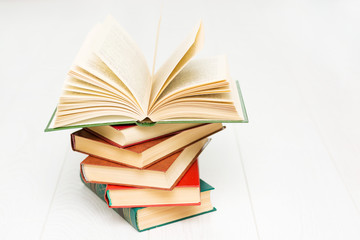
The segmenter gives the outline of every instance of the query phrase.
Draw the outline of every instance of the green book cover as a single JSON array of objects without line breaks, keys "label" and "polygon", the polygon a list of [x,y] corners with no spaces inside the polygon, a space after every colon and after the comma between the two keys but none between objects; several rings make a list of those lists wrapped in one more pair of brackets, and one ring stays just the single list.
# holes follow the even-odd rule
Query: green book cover
[{"label": "green book cover", "polygon": [[[138,226],[137,215],[138,211],[145,208],[139,207],[135,208],[111,208],[116,212],[122,217],[138,231],[140,232],[148,230],[165,225],[183,220],[200,215],[211,212],[216,211],[216,208],[193,215],[178,219],[174,221],[169,222],[140,230]],[[92,191],[100,198],[105,202],[105,196],[106,184],[86,183],[84,182],[82,178],[81,177],[81,181]],[[200,179],[200,191],[203,192],[214,190],[214,188],[210,185],[204,181]]]},{"label": "green book cover", "polygon": [[242,95],[239,83],[237,80],[236,82],[239,95],[239,99],[241,104],[242,111],[244,118],[244,120],[198,120],[180,121],[176,121],[170,120],[166,121],[150,122],[128,121],[118,122],[107,122],[105,123],[91,124],[75,125],[63,127],[53,128],[51,126],[54,120],[56,109],[54,111],[44,131],[47,132],[59,130],[71,129],[76,128],[93,127],[97,126],[110,125],[117,125],[136,124],[142,126],[152,126],[156,124],[168,124],[175,123],[173,124],[184,123],[248,123],[248,118],[247,113]]}]

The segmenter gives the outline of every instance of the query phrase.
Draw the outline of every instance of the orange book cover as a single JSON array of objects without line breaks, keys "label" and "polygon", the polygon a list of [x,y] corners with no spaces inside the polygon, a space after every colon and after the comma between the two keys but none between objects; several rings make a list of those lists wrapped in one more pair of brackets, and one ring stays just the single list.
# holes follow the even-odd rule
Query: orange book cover
[{"label": "orange book cover", "polygon": [[[196,160],[199,155],[207,145],[210,139],[205,139],[197,143],[198,149],[191,157],[191,159],[186,159],[186,165],[183,165],[182,170],[177,169],[178,172],[172,178],[172,182],[168,182],[169,170],[174,163],[181,163],[185,159],[181,159],[181,155],[186,149],[177,152],[145,168],[141,169],[127,166],[123,164],[111,162],[97,157],[89,156],[82,161],[80,165],[81,176],[85,182],[92,183],[97,183],[136,187],[142,187],[158,189],[173,189],[182,178],[187,171]],[[103,178],[101,175],[94,180],[87,177],[86,170],[87,166],[98,168],[103,172]],[[107,178],[107,171],[116,172],[116,174],[122,174],[125,176],[123,181],[111,182]],[[155,174],[162,173],[164,178],[161,186],[158,184],[150,184],[147,179],[152,176]],[[129,179],[129,174],[133,177],[137,178],[135,183]],[[189,184],[189,180],[185,179],[181,185]]]},{"label": "orange book cover", "polygon": [[[86,139],[97,143],[99,147],[105,146],[106,147],[114,147],[112,148],[116,150],[116,148],[122,149],[121,151],[125,150],[127,152],[132,152],[138,154],[140,154],[146,150],[170,138],[170,136],[165,136],[161,137],[135,145],[130,146],[122,148],[120,148],[111,144],[99,137],[83,129],[82,129],[71,134],[71,145],[73,150],[79,152],[92,155],[92,156],[116,163],[117,164],[122,164],[127,165],[123,163],[116,162],[112,159],[108,157],[106,157],[100,153],[96,153],[96,148],[94,151],[95,153],[90,153],[81,151],[77,147],[75,138],[77,137],[84,138]],[[164,156],[160,157],[157,161],[159,161],[169,156]],[[101,164],[106,164],[106,162],[98,162]],[[181,148],[176,151],[180,151],[184,148]],[[130,167],[136,167],[134,166],[126,165]],[[94,160],[90,160],[90,162],[94,162]]]},{"label": "orange book cover", "polygon": [[123,148],[120,148],[111,144],[83,129],[75,132],[71,134],[71,142],[73,150],[87,154],[95,157],[100,158],[117,163],[141,169],[143,169],[177,152],[178,152],[199,141],[206,138],[211,135],[224,129],[221,123],[217,123],[215,124],[206,124],[195,128],[180,132],[181,133],[175,135],[165,136],[138,144]]}]

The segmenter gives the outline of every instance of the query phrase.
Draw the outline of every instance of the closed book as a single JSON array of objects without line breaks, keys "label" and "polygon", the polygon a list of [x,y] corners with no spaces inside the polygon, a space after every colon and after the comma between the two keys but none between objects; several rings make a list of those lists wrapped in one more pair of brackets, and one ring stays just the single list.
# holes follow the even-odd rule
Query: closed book
[{"label": "closed book", "polygon": [[209,140],[205,138],[185,148],[180,152],[175,153],[156,163],[143,169],[139,169],[93,157],[89,155],[80,165],[81,173],[85,182],[103,183],[108,184],[141,187],[164,189],[173,189],[201,152],[206,146]]},{"label": "closed book", "polygon": [[73,150],[108,160],[114,162],[138,168],[144,168],[155,163],[195,142],[207,137],[223,129],[223,125],[220,123],[215,123],[211,124],[206,124],[183,131],[175,135],[163,137],[128,147],[124,148],[120,148],[109,143],[83,129],[76,132],[71,135],[72,145]]},{"label": "closed book", "polygon": [[[201,204],[192,206],[170,206],[156,207],[152,207],[116,208],[112,209],[122,217],[139,232],[148,230],[165,225],[176,222],[207,213],[212,212],[217,210],[212,205],[210,197],[210,193],[214,188],[201,179],[200,182],[200,194]],[[105,199],[106,184],[101,184],[87,183],[83,182],[85,185],[104,201]]]},{"label": "closed book", "polygon": [[84,129],[94,134],[106,141],[116,146],[121,147],[126,147],[144,142],[158,138],[164,136],[170,135],[174,135],[178,133],[183,130],[199,126],[202,124],[192,123],[187,124],[158,124],[151,127],[139,126],[135,124],[129,125],[112,125],[89,127]]},{"label": "closed book", "polygon": [[143,207],[163,206],[200,205],[200,191],[199,172],[198,161],[195,161],[172,190],[168,190],[147,188],[141,188],[112,185],[107,185],[105,198],[109,207],[114,208]]}]

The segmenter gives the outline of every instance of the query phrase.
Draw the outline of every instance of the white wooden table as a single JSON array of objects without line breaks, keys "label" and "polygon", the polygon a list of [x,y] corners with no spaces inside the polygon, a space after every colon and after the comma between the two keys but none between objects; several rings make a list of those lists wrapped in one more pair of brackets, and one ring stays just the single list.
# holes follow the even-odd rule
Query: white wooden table
[{"label": "white wooden table", "polygon": [[136,40],[148,59],[152,59],[155,29],[161,1],[0,1],[0,131],[1,135],[0,168],[0,239],[247,239],[275,240],[320,239],[360,239],[360,113],[360,70],[360,6],[358,1],[173,1],[165,2],[163,9],[164,21],[159,50],[159,63],[167,58],[180,40],[178,36],[184,36],[201,17],[205,27],[205,46],[200,55],[211,56],[226,53],[229,59],[231,76],[240,81],[250,120],[249,124],[228,124],[226,130],[214,136],[211,143],[200,157],[200,176],[216,188],[212,195],[213,202],[219,211],[149,231],[138,233],[83,185],[79,179],[79,164],[85,155],[72,152],[70,146],[69,131],[46,133],[42,132],[58,100],[65,75],[86,34],[94,24],[104,19],[107,14],[111,13]]}]

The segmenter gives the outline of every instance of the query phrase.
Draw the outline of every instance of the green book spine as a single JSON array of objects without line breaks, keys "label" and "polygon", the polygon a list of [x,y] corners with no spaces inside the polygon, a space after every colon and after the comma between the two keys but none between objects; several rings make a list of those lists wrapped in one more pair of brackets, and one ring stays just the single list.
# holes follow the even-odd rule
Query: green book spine
[{"label": "green book spine", "polygon": [[[155,226],[145,229],[140,230],[138,227],[137,220],[137,211],[141,209],[143,209],[143,207],[139,207],[135,208],[111,208],[116,212],[123,218],[138,231],[140,232],[148,230],[165,225],[183,220],[200,215],[211,212],[216,211],[216,207],[211,210],[194,215],[179,219],[170,222]],[[80,177],[82,182],[92,191],[100,198],[105,202],[106,202],[105,198],[106,184],[86,183],[84,181],[82,177]],[[213,190],[215,189],[212,186],[208,184],[204,181],[200,179],[200,191],[203,192]]]}]

